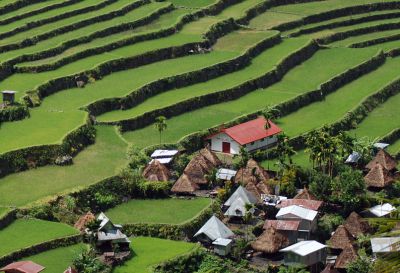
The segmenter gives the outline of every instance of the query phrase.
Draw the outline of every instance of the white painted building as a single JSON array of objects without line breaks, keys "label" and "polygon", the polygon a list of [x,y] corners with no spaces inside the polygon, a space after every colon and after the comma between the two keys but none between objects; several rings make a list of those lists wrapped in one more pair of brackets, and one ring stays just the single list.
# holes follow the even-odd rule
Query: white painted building
[{"label": "white painted building", "polygon": [[284,253],[284,265],[296,265],[311,266],[319,263],[323,263],[326,261],[327,253],[326,246],[316,241],[313,240],[309,241],[302,241],[281,250],[279,251]]},{"label": "white painted building", "polygon": [[211,150],[231,154],[239,154],[241,146],[250,152],[260,149],[264,149],[277,143],[277,136],[282,130],[276,125],[270,121],[268,121],[270,126],[267,130],[265,126],[267,122],[266,118],[261,117],[229,128],[221,129],[219,133],[213,135],[208,137],[211,145]]}]

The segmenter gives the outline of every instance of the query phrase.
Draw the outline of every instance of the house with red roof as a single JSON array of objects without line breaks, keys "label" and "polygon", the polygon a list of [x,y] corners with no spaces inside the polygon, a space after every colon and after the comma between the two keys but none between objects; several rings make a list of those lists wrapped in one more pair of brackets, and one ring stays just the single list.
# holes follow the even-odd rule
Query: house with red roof
[{"label": "house with red roof", "polygon": [[44,270],[46,268],[42,266],[31,261],[18,261],[20,262],[15,262],[8,265],[0,269],[0,272],[11,273],[38,273]]},{"label": "house with red roof", "polygon": [[[263,117],[258,118],[229,128],[223,128],[216,134],[207,137],[211,144],[211,150],[231,154],[239,154],[241,146],[250,152],[260,149],[264,149],[274,145],[277,141],[277,135],[283,131],[275,124],[269,120],[268,121]],[[267,121],[269,123],[268,129],[266,127]]]}]

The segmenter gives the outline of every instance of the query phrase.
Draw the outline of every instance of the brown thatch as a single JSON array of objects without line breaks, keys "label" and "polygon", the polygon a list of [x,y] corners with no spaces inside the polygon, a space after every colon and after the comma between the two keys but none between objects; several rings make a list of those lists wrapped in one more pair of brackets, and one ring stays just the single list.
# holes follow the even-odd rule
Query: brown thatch
[{"label": "brown thatch", "polygon": [[357,251],[354,245],[348,244],[350,245],[346,246],[337,258],[335,264],[335,268],[340,269],[345,269],[349,263],[355,260],[358,256]]},{"label": "brown thatch", "polygon": [[153,160],[144,170],[143,173],[143,177],[150,181],[168,181],[170,177],[170,172],[167,167],[162,164],[157,160]]},{"label": "brown thatch", "polygon": [[254,179],[258,182],[254,184],[258,184],[260,182],[265,182],[270,179],[269,175],[268,174],[255,160],[251,159],[247,162],[247,164],[245,168],[243,168],[239,169],[234,179],[235,183],[239,183],[243,182],[244,186],[245,185],[250,181],[254,183]]},{"label": "brown thatch", "polygon": [[383,188],[391,184],[394,180],[393,176],[392,176],[388,170],[384,168],[381,164],[376,164],[368,173],[364,178],[365,182],[366,183],[368,187]]},{"label": "brown thatch", "polygon": [[265,194],[271,195],[273,194],[273,190],[268,187],[265,182],[260,182],[256,185],[257,187],[260,192],[260,193]]},{"label": "brown thatch", "polygon": [[258,237],[255,241],[251,243],[252,248],[256,251],[262,252],[268,254],[276,253],[277,252],[281,249],[288,246],[289,245],[289,241],[288,237],[284,235],[284,234],[272,227],[270,227],[264,231],[261,236]]},{"label": "brown thatch", "polygon": [[318,198],[316,196],[309,192],[309,191],[305,186],[304,189],[293,198],[294,199],[299,199],[314,200],[318,201]]},{"label": "brown thatch", "polygon": [[174,193],[185,194],[191,194],[195,191],[199,189],[199,186],[195,183],[190,180],[187,174],[183,173],[175,183],[171,189],[171,191]]},{"label": "brown thatch", "polygon": [[83,214],[74,225],[75,228],[81,232],[79,233],[84,233],[86,228],[86,225],[91,222],[95,220],[96,218],[91,212],[87,212],[84,216]]},{"label": "brown thatch", "polygon": [[253,194],[253,196],[260,200],[261,200],[261,193],[257,187],[253,182],[248,182],[246,186],[245,187],[246,190]]},{"label": "brown thatch", "polygon": [[204,148],[198,152],[205,158],[215,167],[220,166],[222,163],[215,153],[213,152],[208,148]]},{"label": "brown thatch", "polygon": [[355,237],[356,237],[361,234],[365,234],[370,232],[371,228],[367,220],[363,219],[360,215],[355,212],[352,212],[348,217],[345,222],[344,225],[349,232]]},{"label": "brown thatch", "polygon": [[331,237],[329,241],[329,245],[331,248],[338,249],[342,249],[346,248],[349,244],[354,244],[352,243],[356,240],[354,238],[348,230],[342,225],[340,225]]},{"label": "brown thatch", "polygon": [[366,166],[367,169],[371,169],[375,167],[375,165],[379,164],[383,166],[386,170],[392,170],[396,168],[397,164],[396,160],[388,153],[384,150],[382,148],[376,155]]},{"label": "brown thatch", "polygon": [[341,273],[336,269],[335,269],[333,264],[327,264],[327,265],[323,271],[320,273]]},{"label": "brown thatch", "polygon": [[199,151],[192,159],[186,167],[184,171],[189,177],[192,182],[200,185],[203,184],[207,184],[208,182],[205,177],[205,175],[210,173],[213,169],[218,167],[221,163],[217,156],[212,152],[206,148]]}]

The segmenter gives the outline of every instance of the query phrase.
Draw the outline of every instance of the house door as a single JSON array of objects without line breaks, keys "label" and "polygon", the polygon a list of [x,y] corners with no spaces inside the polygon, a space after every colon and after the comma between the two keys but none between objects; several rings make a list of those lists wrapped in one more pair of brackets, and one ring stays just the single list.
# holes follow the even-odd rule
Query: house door
[{"label": "house door", "polygon": [[231,148],[231,144],[228,142],[222,142],[222,152],[225,153],[230,153]]}]

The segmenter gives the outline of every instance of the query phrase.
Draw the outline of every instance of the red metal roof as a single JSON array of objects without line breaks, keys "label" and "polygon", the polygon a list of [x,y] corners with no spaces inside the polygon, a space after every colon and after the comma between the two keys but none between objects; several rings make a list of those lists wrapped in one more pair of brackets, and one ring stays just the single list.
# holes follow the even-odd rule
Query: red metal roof
[{"label": "red metal roof", "polygon": [[266,228],[272,227],[278,230],[295,231],[297,231],[299,227],[300,222],[299,221],[283,220],[266,220],[264,224],[263,229],[268,229]]},{"label": "red metal roof", "polygon": [[6,271],[4,272],[11,271],[11,270],[23,273],[38,273],[44,270],[46,268],[42,266],[31,261],[21,261],[19,262],[15,262],[10,264],[5,267],[1,268],[0,271]]},{"label": "red metal roof", "polygon": [[266,120],[263,116],[258,118],[229,128],[221,129],[220,133],[225,133],[241,145],[244,145],[258,140],[278,134],[282,131],[276,124],[269,120],[270,128],[266,129],[265,130]]},{"label": "red metal roof", "polygon": [[286,199],[288,200],[283,200],[275,207],[280,208],[282,208],[287,207],[293,205],[295,205],[312,210],[318,211],[321,206],[322,206],[323,202],[321,201],[314,200],[300,199]]}]

